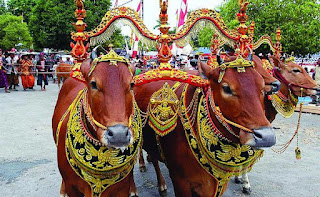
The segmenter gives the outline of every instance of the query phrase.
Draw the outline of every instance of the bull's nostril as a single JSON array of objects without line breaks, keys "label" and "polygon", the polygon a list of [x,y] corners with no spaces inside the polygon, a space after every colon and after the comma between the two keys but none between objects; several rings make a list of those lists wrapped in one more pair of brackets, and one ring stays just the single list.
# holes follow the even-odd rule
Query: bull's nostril
[{"label": "bull's nostril", "polygon": [[107,135],[111,137],[113,136],[113,132],[112,132],[109,130],[108,129]]},{"label": "bull's nostril", "polygon": [[262,137],[262,135],[258,133],[254,133],[254,134],[256,137],[261,139]]}]

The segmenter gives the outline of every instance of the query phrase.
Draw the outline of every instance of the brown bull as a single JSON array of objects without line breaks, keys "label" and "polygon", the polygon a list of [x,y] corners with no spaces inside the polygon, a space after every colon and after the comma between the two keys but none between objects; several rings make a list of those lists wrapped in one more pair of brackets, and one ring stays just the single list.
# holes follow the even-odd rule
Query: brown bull
[{"label": "brown bull", "polygon": [[59,89],[60,89],[60,86],[61,78],[63,78],[63,82],[68,78],[70,77],[70,74],[73,66],[69,64],[64,63],[60,63],[56,68],[57,81]]},{"label": "brown bull", "polygon": [[[273,76],[279,80],[281,84],[279,93],[278,91],[275,95],[265,97],[266,116],[270,122],[273,122],[277,114],[279,109],[275,108],[287,105],[287,109],[290,109],[290,111],[280,111],[283,116],[287,117],[291,116],[297,104],[298,96],[309,96],[315,94],[315,89],[318,88],[315,82],[303,68],[292,61],[287,61],[289,62],[282,61],[272,55],[269,60],[274,67]],[[250,193],[251,189],[247,173],[241,177],[243,178],[237,177],[235,178],[236,183],[244,183],[242,191],[245,193]],[[285,102],[283,103],[278,103],[282,106],[278,106],[276,103],[279,98]],[[261,63],[262,65],[261,59],[256,61]],[[302,92],[300,91],[303,87]]]},{"label": "brown bull", "polygon": [[[281,82],[281,86],[278,95],[285,100],[289,100],[291,105],[292,105],[293,109],[296,107],[298,98],[300,96],[304,97],[306,96],[315,95],[316,91],[319,87],[316,83],[303,68],[292,61],[282,61],[275,57],[271,55],[270,61],[274,67],[273,76],[277,78]],[[266,107],[266,116],[271,123],[275,118],[278,112],[272,104],[271,99],[266,99],[265,103]]]},{"label": "brown bull", "polygon": [[[60,92],[52,120],[53,136],[57,145],[58,161],[58,166],[63,179],[60,192],[62,196],[76,197],[83,196],[114,196],[127,197],[129,192],[129,178],[131,175],[130,171],[134,164],[131,159],[128,166],[123,166],[120,168],[115,168],[114,166],[123,164],[121,163],[131,156],[125,149],[122,156],[116,157],[123,152],[119,148],[124,149],[129,147],[135,137],[129,127],[129,118],[133,111],[133,95],[131,89],[132,76],[127,64],[120,62],[116,64],[105,61],[99,62],[93,70],[92,68],[92,59],[85,60],[81,67],[81,72],[84,77],[84,82],[70,78],[66,80]],[[112,165],[109,171],[99,170],[106,168],[106,161],[111,162],[107,165]]]},{"label": "brown bull", "polygon": [[[227,68],[220,84],[218,81],[220,74],[220,68],[212,70],[206,64],[200,63],[201,72],[209,79],[213,98],[224,117],[240,125],[237,126],[231,126],[234,133],[230,133],[225,126],[220,123],[211,108],[210,114],[214,123],[223,136],[234,143],[239,143],[259,147],[265,147],[272,146],[275,142],[275,138],[269,123],[264,114],[264,105],[263,101],[265,94],[265,84],[264,80],[258,72],[251,67],[244,70],[247,72],[238,73],[237,69]],[[147,124],[143,130],[144,138],[143,148],[150,154],[157,171],[157,164],[153,161],[164,159],[168,167],[173,184],[176,196],[210,196],[221,195],[226,188],[227,184],[224,185],[222,190],[218,191],[217,185],[218,185],[217,179],[210,175],[199,163],[195,157],[186,139],[185,130],[180,118],[178,118],[177,126],[171,133],[157,140],[153,129]],[[171,87],[176,83],[173,81],[160,81],[142,85],[134,88],[135,96],[138,104],[142,111],[146,111],[153,93],[157,91],[167,82]],[[196,91],[196,87],[189,85],[187,89],[186,101],[187,105],[191,102]],[[157,174],[160,190],[164,190],[166,186],[159,170]],[[180,100],[184,88],[186,84],[182,84],[176,91],[176,95]],[[249,133],[237,127],[243,128],[245,127],[253,130],[253,133]],[[197,132],[198,123],[195,123],[192,128]],[[162,158],[158,150],[163,154]],[[160,148],[156,145],[160,143]]]}]

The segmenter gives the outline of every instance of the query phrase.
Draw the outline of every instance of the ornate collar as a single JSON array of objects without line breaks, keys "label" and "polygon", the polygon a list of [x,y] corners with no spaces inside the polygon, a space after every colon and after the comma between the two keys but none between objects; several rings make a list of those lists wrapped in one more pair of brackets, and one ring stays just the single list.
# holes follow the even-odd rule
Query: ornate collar
[{"label": "ornate collar", "polygon": [[273,106],[279,114],[280,113],[283,117],[287,118],[289,118],[293,115],[294,111],[295,108],[298,102],[298,98],[292,93],[290,89],[287,90],[289,90],[289,94],[288,98],[283,94],[279,91],[275,94],[269,95],[269,97]]}]

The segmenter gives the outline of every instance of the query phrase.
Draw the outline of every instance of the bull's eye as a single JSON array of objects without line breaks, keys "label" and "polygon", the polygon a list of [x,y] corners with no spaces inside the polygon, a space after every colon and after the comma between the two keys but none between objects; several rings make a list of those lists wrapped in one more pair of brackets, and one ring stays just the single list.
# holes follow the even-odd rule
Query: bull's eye
[{"label": "bull's eye", "polygon": [[297,73],[301,73],[301,70],[296,68],[297,69],[293,69],[292,72]]},{"label": "bull's eye", "polygon": [[90,84],[91,84],[91,88],[97,90],[97,88],[98,90],[97,85],[95,81],[91,81]]},{"label": "bull's eye", "polygon": [[136,83],[132,82],[130,84],[130,90],[133,90],[133,88],[135,84]]},{"label": "bull's eye", "polygon": [[229,85],[225,84],[223,84],[222,87],[223,90],[226,94],[233,95],[233,93]]}]

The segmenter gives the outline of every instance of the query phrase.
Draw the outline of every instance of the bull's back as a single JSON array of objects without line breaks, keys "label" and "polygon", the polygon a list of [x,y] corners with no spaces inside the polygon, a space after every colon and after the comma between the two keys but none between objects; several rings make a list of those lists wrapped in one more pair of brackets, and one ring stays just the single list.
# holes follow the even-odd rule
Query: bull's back
[{"label": "bull's back", "polygon": [[[57,102],[55,108],[52,120],[52,126],[54,139],[56,140],[55,135],[56,137],[56,131],[59,123],[62,117],[65,113],[74,100],[78,94],[80,90],[81,90],[86,87],[83,83],[76,80],[72,78],[68,78],[63,85],[60,91]],[[60,131],[63,132],[65,131]]]}]

